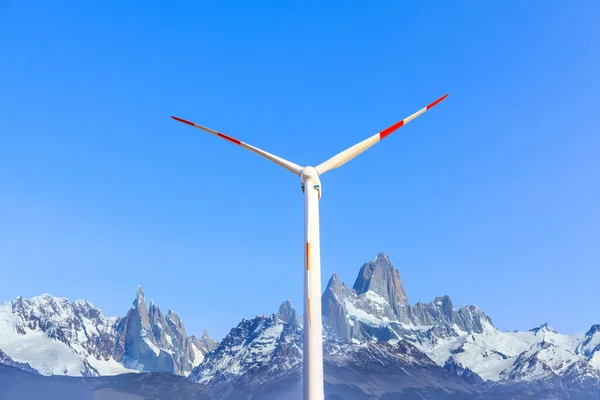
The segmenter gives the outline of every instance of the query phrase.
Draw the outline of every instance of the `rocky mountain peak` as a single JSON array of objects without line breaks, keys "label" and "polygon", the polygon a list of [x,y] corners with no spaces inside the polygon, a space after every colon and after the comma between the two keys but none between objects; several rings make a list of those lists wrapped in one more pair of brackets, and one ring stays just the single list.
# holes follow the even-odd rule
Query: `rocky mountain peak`
[{"label": "rocky mountain peak", "polygon": [[423,303],[419,302],[415,304],[412,309],[413,322],[418,325],[425,325],[440,324],[451,328],[454,324],[463,331],[481,333],[484,329],[484,323],[493,326],[491,319],[475,306],[463,306],[457,311],[454,307],[452,301],[448,295],[436,297],[432,303]]},{"label": "rocky mountain peak", "polygon": [[330,290],[331,291],[336,294],[340,293],[342,288],[342,284],[341,284],[339,275],[337,274],[333,274],[328,283],[326,287],[326,291]]},{"label": "rocky mountain peak", "polygon": [[371,291],[382,297],[391,307],[400,322],[409,323],[411,319],[410,303],[403,287],[398,270],[394,268],[388,256],[383,253],[379,253],[373,260],[364,264],[360,270],[353,287],[358,295]]},{"label": "rocky mountain peak", "polygon": [[[88,301],[80,300],[70,303],[67,299],[46,294],[28,299],[19,297],[14,301],[0,305],[0,321],[7,323],[10,328],[5,332],[0,332],[0,344],[7,346],[3,349],[9,357],[15,356],[17,361],[24,361],[21,348],[48,349],[36,356],[25,360],[30,366],[42,374],[51,374],[58,373],[70,375],[83,375],[92,376],[100,373],[87,361],[105,360],[110,357],[115,341],[115,329],[118,319],[104,317],[101,311]],[[61,355],[69,354],[73,347],[83,357],[65,362]],[[52,354],[52,359],[44,358],[44,353]]]},{"label": "rocky mountain peak", "polygon": [[472,384],[480,384],[484,383],[483,379],[478,375],[468,368],[465,368],[462,364],[457,362],[451,355],[446,361],[443,367],[449,372],[454,375],[458,376],[464,379],[468,382]]},{"label": "rocky mountain peak", "polygon": [[136,293],[137,294],[136,299],[138,301],[144,301],[145,303],[145,297],[143,289],[141,285],[139,286],[138,287]]},{"label": "rocky mountain peak", "polygon": [[285,323],[300,325],[300,319],[291,301],[287,300],[280,305],[277,315],[281,320]]},{"label": "rocky mountain peak", "polygon": [[530,328],[530,332],[534,332],[535,334],[548,332],[555,333],[557,332],[547,323],[544,323],[538,327],[531,329]]},{"label": "rocky mountain peak", "polygon": [[453,314],[455,310],[452,302],[449,296],[447,295],[443,295],[445,296],[439,296],[434,299],[434,304],[437,308],[441,310],[442,314],[450,320],[452,320]]},{"label": "rocky mountain peak", "polygon": [[165,315],[157,305],[151,302],[149,308],[146,309],[145,296],[141,285],[137,290],[133,305],[125,317],[120,322],[118,328],[119,339],[114,354],[116,360],[123,363],[127,367],[144,371],[165,371],[185,375],[201,362],[205,353],[210,351],[211,343],[205,345],[187,336],[184,326],[179,317],[174,311],[170,310]]},{"label": "rocky mountain peak", "polygon": [[200,350],[205,354],[212,351],[217,348],[218,342],[212,339],[209,334],[207,330],[204,330],[202,335],[200,339],[192,335],[192,341],[196,348]]},{"label": "rocky mountain peak", "polygon": [[600,324],[594,324],[585,334],[585,336],[588,337],[592,336],[598,332],[600,332]]},{"label": "rocky mountain peak", "polygon": [[252,375],[250,379],[260,386],[269,378],[288,371],[288,367],[296,365],[301,361],[301,328],[296,325],[284,323],[278,314],[267,316],[258,316],[250,320],[244,319],[234,328],[227,335],[213,352],[207,354],[205,361],[194,369],[190,377],[193,381],[215,385],[230,386],[231,381],[247,373]]},{"label": "rocky mountain peak", "polygon": [[165,318],[169,321],[174,324],[175,327],[179,330],[183,332],[185,332],[185,328],[179,317],[175,312],[170,309],[169,309]]}]

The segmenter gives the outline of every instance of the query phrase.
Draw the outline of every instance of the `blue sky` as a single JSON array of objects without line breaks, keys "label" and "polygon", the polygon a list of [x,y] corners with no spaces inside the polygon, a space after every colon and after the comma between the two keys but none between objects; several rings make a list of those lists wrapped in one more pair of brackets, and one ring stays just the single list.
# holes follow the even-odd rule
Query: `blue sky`
[{"label": "blue sky", "polygon": [[600,4],[591,0],[572,3],[551,0],[494,2],[284,2],[105,2],[101,3],[0,1],[0,299],[49,293],[72,299],[87,298],[110,315],[125,315],[139,284],[159,306],[177,311],[191,334],[206,328],[219,339],[243,317],[272,313],[285,298],[301,306],[303,201],[297,177],[257,156],[168,118],[171,114],[196,121],[301,164],[315,164],[403,118],[447,92],[447,100],[356,159],[322,178],[321,223],[323,286],[335,271],[351,286],[362,263],[385,251],[399,270],[411,302],[432,300],[436,295],[449,294],[457,305],[477,304],[503,329],[528,329],[546,321],[564,333],[582,331],[600,320],[596,298],[600,280],[600,118],[597,111],[600,104]]}]

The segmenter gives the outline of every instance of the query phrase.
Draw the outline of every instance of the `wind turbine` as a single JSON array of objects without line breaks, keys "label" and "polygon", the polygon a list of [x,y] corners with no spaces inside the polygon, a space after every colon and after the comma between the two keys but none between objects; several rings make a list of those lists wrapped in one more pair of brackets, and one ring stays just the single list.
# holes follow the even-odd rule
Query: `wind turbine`
[{"label": "wind turbine", "polygon": [[324,400],[324,392],[322,333],[321,286],[320,257],[319,216],[319,201],[322,191],[320,176],[327,172],[343,165],[395,131],[444,100],[448,93],[408,117],[394,124],[372,136],[332,157],[316,167],[308,166],[303,167],[217,131],[174,116],[171,117],[178,121],[210,133],[253,152],[285,168],[301,178],[301,187],[305,198],[304,229],[305,254],[304,275],[304,318],[303,335],[304,339],[303,364],[303,396],[305,400]]}]

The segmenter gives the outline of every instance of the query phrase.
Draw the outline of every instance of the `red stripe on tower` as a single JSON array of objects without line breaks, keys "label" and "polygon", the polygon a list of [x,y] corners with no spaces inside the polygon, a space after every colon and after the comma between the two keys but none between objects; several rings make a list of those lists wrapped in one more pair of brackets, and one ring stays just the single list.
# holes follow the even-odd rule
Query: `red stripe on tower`
[{"label": "red stripe on tower", "polygon": [[445,99],[448,95],[448,93],[437,100],[427,106],[426,109],[428,110],[436,105]]},{"label": "red stripe on tower", "polygon": [[217,133],[218,136],[235,144],[240,145],[241,145],[241,142],[238,140],[234,138],[228,136],[221,133]]}]

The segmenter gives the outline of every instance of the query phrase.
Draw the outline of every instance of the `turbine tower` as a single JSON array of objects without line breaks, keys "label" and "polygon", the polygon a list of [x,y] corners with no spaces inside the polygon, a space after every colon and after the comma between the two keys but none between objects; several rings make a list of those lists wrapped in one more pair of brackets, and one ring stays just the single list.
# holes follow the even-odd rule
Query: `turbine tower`
[{"label": "turbine tower", "polygon": [[308,166],[303,167],[217,131],[174,116],[171,117],[178,121],[210,133],[257,154],[285,168],[301,178],[301,187],[304,194],[304,241],[305,245],[304,280],[304,315],[303,336],[304,340],[303,361],[303,399],[308,400],[324,400],[324,392],[321,293],[320,250],[319,223],[319,202],[322,192],[320,176],[327,172],[343,165],[395,131],[444,100],[447,94],[406,118],[332,157],[316,167]]}]

